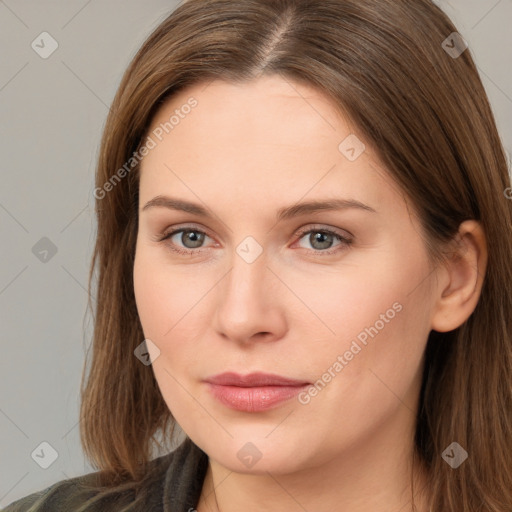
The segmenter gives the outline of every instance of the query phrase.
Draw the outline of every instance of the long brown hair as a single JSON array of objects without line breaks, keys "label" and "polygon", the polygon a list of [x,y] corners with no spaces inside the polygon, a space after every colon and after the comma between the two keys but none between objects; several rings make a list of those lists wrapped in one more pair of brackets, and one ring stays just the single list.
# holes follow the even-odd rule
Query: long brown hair
[{"label": "long brown hair", "polygon": [[[446,255],[442,249],[454,237],[462,220],[475,219],[482,223],[490,253],[480,299],[472,315],[457,329],[444,333],[432,331],[428,339],[415,438],[416,454],[429,470],[432,512],[464,511],[511,512],[512,503],[512,203],[503,192],[510,186],[507,160],[490,105],[469,49],[463,50],[454,25],[438,6],[425,0],[188,0],[168,16],[147,39],[123,75],[104,129],[96,175],[97,239],[90,271],[89,288],[97,272],[95,322],[90,373],[82,376],[81,439],[86,456],[101,473],[104,486],[142,479],[160,435],[167,440],[176,424],[162,397],[150,366],[143,365],[133,354],[144,337],[136,309],[132,276],[138,221],[138,155],[156,110],[175,92],[193,84],[217,78],[242,83],[270,73],[314,86],[329,96],[338,109],[351,120],[375,151],[420,217],[429,255],[437,265]],[[442,459],[442,452],[455,440],[468,452],[470,458],[455,470]],[[450,53],[449,48],[462,51],[461,55]]]}]

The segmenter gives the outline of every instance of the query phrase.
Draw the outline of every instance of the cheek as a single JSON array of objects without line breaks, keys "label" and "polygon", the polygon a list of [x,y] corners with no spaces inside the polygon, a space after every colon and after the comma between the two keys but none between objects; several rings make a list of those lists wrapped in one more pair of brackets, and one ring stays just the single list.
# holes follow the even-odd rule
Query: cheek
[{"label": "cheek", "polygon": [[[316,343],[309,343],[300,357],[316,380],[307,394],[301,396],[300,426],[307,431],[309,423],[313,417],[319,430],[329,431],[326,442],[332,449],[373,435],[395,414],[408,414],[414,410],[423,353],[428,332],[428,316],[425,312],[425,303],[414,294],[407,297],[407,279],[386,283],[380,281],[379,290],[368,280],[364,286],[358,286],[363,282],[354,278],[353,284],[340,291],[331,286],[330,298],[324,295],[316,301],[316,307],[330,318],[325,322],[337,333],[320,336],[310,328],[310,336]],[[332,425],[337,425],[337,429],[332,430]]]},{"label": "cheek", "polygon": [[194,286],[193,277],[184,273],[172,271],[170,265],[157,262],[149,250],[142,248],[136,252],[133,277],[135,298],[138,312],[145,338],[151,340],[158,348],[160,352],[158,357],[154,359],[151,366],[165,402],[174,417],[181,419],[186,416],[194,421],[200,421],[200,413],[197,409],[197,405],[188,392],[189,385],[185,383],[184,373],[188,373],[187,378],[201,377],[193,374],[198,371],[197,362],[197,348],[193,342],[199,335],[194,330],[198,323],[193,321],[194,306],[199,300],[197,286]]},{"label": "cheek", "polygon": [[[347,285],[342,292],[334,291],[323,294],[321,301],[317,303],[318,310],[323,312],[325,323],[334,334],[327,334],[322,337],[311,352],[317,362],[316,374],[328,372],[343,375],[337,382],[344,387],[356,387],[369,377],[369,369],[374,368],[375,372],[384,365],[390,368],[395,368],[400,359],[403,331],[404,317],[407,313],[402,297],[392,289],[375,293],[375,286],[365,287],[359,282],[354,282],[354,286]],[[329,378],[325,375],[324,380]]]},{"label": "cheek", "polygon": [[134,292],[138,314],[146,337],[152,339],[159,338],[164,329],[164,314],[165,308],[164,304],[171,298],[161,294],[166,289],[161,286],[163,283],[158,279],[159,273],[149,264],[149,260],[145,258],[144,251],[139,250],[136,254],[134,265]]},{"label": "cheek", "polygon": [[173,369],[185,367],[197,357],[197,342],[201,339],[203,330],[210,323],[200,320],[207,301],[207,293],[212,286],[206,274],[201,275],[190,266],[174,266],[164,259],[166,254],[155,256],[155,249],[142,247],[136,254],[134,266],[134,291],[138,313],[145,337],[153,341],[160,350],[162,358],[160,362],[165,361],[166,367],[171,365]]},{"label": "cheek", "polygon": [[428,295],[422,285],[411,292],[416,283],[427,269],[422,267],[420,254],[414,265],[391,257],[385,264],[354,268],[338,279],[331,275],[325,279],[315,280],[316,289],[322,292],[305,295],[305,290],[311,290],[311,282],[302,278],[296,279],[294,291],[302,295],[311,310],[319,313],[320,320],[309,317],[309,322],[298,316],[296,322],[305,346],[301,356],[317,379],[320,379],[318,395],[323,395],[326,399],[338,401],[342,394],[344,404],[352,397],[356,405],[376,402],[391,394],[387,386],[402,397],[415,378],[420,367],[429,329]]},{"label": "cheek", "polygon": [[134,291],[138,313],[146,336],[151,339],[161,340],[172,333],[175,325],[186,312],[186,306],[190,301],[188,297],[193,286],[190,282],[187,287],[186,280],[178,273],[171,273],[168,266],[151,256],[151,250],[142,247],[137,249],[134,265]]}]

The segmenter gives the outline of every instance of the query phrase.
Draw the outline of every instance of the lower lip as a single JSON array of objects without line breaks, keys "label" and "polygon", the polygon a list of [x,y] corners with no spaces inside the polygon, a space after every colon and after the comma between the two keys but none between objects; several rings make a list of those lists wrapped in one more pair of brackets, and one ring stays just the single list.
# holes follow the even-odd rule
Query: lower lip
[{"label": "lower lip", "polygon": [[264,411],[276,407],[282,402],[291,399],[309,386],[309,384],[298,386],[273,386],[251,387],[243,387],[219,385],[208,383],[209,388],[214,397],[226,406],[236,410],[247,412],[255,412]]}]

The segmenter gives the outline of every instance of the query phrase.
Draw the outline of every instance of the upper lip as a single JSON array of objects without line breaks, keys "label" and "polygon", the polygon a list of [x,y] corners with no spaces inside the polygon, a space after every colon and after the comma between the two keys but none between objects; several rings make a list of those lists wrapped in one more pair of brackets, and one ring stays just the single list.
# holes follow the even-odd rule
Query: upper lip
[{"label": "upper lip", "polygon": [[270,386],[301,386],[310,383],[306,381],[287,378],[279,375],[260,372],[256,372],[245,375],[241,375],[233,372],[227,372],[206,378],[205,381],[213,384],[230,386],[247,387]]}]

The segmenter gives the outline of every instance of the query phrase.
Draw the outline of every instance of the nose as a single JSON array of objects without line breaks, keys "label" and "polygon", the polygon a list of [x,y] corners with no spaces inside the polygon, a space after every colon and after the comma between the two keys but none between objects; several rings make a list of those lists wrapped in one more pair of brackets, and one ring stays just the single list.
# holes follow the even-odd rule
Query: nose
[{"label": "nose", "polygon": [[218,285],[216,300],[216,310],[214,316],[213,326],[219,336],[235,342],[245,344],[257,341],[275,341],[283,337],[287,328],[287,324],[283,299],[284,287],[269,266],[264,252],[250,264],[237,254],[234,254],[232,267]]}]

